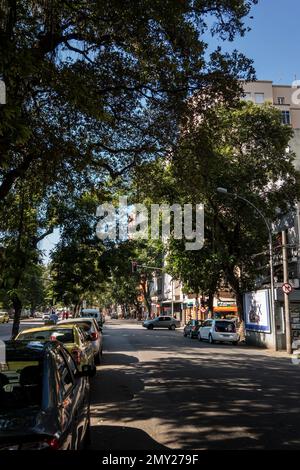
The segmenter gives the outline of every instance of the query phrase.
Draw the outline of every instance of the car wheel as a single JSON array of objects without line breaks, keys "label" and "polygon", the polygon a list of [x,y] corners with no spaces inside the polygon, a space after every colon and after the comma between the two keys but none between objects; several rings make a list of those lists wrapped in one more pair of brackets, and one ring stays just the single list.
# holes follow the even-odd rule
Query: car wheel
[{"label": "car wheel", "polygon": [[233,341],[232,344],[236,346],[238,345],[238,341]]},{"label": "car wheel", "polygon": [[187,335],[185,331],[183,333],[184,338],[185,337],[187,337]]},{"label": "car wheel", "polygon": [[214,341],[212,336],[210,333],[209,338],[209,344],[214,344]]},{"label": "car wheel", "polygon": [[201,343],[202,342],[202,338],[200,332],[198,335],[198,339]]},{"label": "car wheel", "polygon": [[149,325],[147,328],[147,329],[152,330],[153,330],[153,325]]},{"label": "car wheel", "polygon": [[171,325],[170,328],[171,330],[175,330],[176,328],[176,326],[175,325]]}]

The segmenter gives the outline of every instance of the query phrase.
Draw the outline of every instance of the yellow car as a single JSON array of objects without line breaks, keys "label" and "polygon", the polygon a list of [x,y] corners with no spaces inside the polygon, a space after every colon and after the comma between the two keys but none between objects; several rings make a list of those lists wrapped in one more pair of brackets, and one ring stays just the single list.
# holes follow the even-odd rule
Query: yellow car
[{"label": "yellow car", "polygon": [[8,323],[9,321],[9,316],[7,312],[0,312],[0,323]]},{"label": "yellow car", "polygon": [[81,328],[74,324],[68,325],[58,325],[38,327],[22,330],[15,339],[25,341],[60,341],[72,356],[79,370],[88,369],[90,372],[90,377],[96,374],[96,367],[94,361],[94,352],[92,342],[92,340]]}]

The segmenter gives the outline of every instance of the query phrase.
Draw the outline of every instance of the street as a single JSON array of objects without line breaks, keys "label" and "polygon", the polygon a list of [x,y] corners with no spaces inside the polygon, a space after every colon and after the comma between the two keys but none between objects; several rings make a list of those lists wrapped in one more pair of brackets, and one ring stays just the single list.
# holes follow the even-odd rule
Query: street
[{"label": "street", "polygon": [[[98,368],[96,377],[91,380],[91,422],[92,450],[138,450],[197,449],[300,449],[300,415],[299,392],[300,382],[299,365],[294,365],[287,356],[277,353],[276,357],[269,351],[250,348],[246,346],[214,345],[183,337],[181,328],[175,331],[155,329],[151,331],[145,329],[137,321],[119,320],[107,320],[104,327],[104,350],[102,363]],[[12,325],[11,321],[8,325],[0,325],[0,339],[7,339]],[[35,325],[41,321],[22,321],[21,329]]]},{"label": "street", "polygon": [[172,331],[166,330],[147,331],[139,324],[116,320],[107,322],[104,329],[104,350],[103,361],[92,384],[92,448],[104,450],[111,449],[147,449],[151,450],[178,449],[300,449],[300,406],[299,402],[300,372],[299,367],[292,364],[290,359],[279,355],[275,358],[268,352],[243,346],[212,345],[184,338],[181,330]]}]

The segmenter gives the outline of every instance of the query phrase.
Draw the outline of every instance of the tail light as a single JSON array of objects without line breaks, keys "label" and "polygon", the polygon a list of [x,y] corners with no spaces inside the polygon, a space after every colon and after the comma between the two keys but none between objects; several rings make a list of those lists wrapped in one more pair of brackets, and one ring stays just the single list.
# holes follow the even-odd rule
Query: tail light
[{"label": "tail light", "polygon": [[79,365],[80,363],[81,355],[80,350],[79,350],[75,348],[71,352],[71,354],[76,364]]},{"label": "tail light", "polygon": [[90,335],[92,341],[93,341],[97,340],[99,336],[98,333],[94,332],[93,331]]},{"label": "tail light", "polygon": [[23,450],[57,450],[60,448],[60,444],[58,438],[54,437],[48,437],[50,438],[43,439],[39,441],[31,441],[23,443],[22,443],[20,447],[18,445],[14,446],[9,446],[8,449],[11,449],[15,448]]},{"label": "tail light", "polygon": [[197,327],[196,326],[192,326],[192,330],[195,331]]},{"label": "tail light", "polygon": [[60,446],[59,441],[56,437],[52,437],[54,438],[50,438],[45,440],[46,444],[48,444],[49,448],[53,450],[58,450]]}]

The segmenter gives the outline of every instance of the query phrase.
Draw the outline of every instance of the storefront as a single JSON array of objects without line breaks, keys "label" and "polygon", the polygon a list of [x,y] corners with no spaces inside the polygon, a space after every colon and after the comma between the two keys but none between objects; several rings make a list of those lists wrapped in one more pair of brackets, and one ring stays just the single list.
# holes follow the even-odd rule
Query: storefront
[{"label": "storefront", "polygon": [[234,319],[238,318],[238,310],[237,306],[232,304],[232,305],[223,306],[219,306],[213,307],[213,318],[220,319],[222,318],[227,319]]},{"label": "storefront", "polygon": [[[173,301],[173,314],[176,318],[178,320],[182,323],[184,322],[183,313],[183,305],[181,301]],[[165,301],[161,303],[161,315],[172,315],[172,302],[170,301]]]}]

